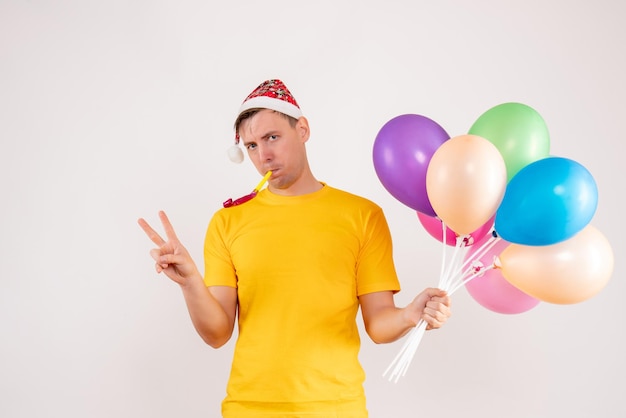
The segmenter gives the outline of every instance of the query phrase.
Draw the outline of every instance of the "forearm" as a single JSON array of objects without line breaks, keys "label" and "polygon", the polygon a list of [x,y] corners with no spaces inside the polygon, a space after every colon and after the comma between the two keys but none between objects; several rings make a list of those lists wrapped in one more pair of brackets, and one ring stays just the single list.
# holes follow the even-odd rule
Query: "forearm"
[{"label": "forearm", "polygon": [[211,293],[204,283],[199,273],[192,278],[185,285],[181,287],[186,304],[193,324],[197,332],[206,343],[214,348],[217,348],[225,344],[231,337],[234,325],[234,317],[229,316],[224,307]]},{"label": "forearm", "polygon": [[427,288],[415,297],[411,303],[403,308],[396,308],[392,292],[386,291],[360,295],[360,303],[365,326],[368,334],[375,343],[387,343],[395,341],[403,336],[423,319],[427,322],[426,330],[438,328],[450,317],[450,300],[445,291],[434,288]]},{"label": "forearm", "polygon": [[366,324],[366,330],[371,339],[376,343],[390,343],[397,340],[408,333],[417,323],[413,320],[409,319],[405,313],[405,309],[392,306],[388,306],[379,309],[376,314],[369,319]]}]

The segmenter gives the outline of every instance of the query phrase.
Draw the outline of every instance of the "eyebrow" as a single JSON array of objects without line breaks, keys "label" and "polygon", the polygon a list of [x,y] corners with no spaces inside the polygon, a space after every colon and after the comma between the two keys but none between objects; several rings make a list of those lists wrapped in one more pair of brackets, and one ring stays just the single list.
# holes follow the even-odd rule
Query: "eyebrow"
[{"label": "eyebrow", "polygon": [[[270,137],[268,136],[279,135],[279,131],[275,130],[273,130],[266,133],[259,138],[264,139]],[[244,146],[252,143],[254,143],[257,141],[247,141],[243,140],[243,144]]]}]

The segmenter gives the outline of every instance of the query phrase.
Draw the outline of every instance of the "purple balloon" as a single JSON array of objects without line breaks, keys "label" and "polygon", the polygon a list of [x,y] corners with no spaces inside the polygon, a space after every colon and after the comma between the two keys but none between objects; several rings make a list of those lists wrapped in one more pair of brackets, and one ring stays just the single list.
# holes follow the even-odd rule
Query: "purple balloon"
[{"label": "purple balloon", "polygon": [[426,188],[426,175],[428,166],[433,155],[442,143],[451,138],[446,131],[438,124],[429,118],[415,114],[404,114],[391,119],[381,128],[376,137],[373,149],[373,158],[375,170],[379,179],[388,192],[399,201],[412,209],[430,216],[436,216],[428,198]]}]

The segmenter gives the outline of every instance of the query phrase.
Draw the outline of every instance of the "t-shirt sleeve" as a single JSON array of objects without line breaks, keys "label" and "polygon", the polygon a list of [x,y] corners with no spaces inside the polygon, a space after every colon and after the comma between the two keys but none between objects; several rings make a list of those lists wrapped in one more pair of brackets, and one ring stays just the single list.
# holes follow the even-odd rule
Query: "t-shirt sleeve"
[{"label": "t-shirt sleeve", "polygon": [[225,230],[223,221],[218,212],[211,220],[207,228],[204,245],[204,282],[206,286],[222,286],[237,287],[237,279],[234,266],[229,252],[227,243],[225,241]]},{"label": "t-shirt sleeve", "polygon": [[400,284],[397,275],[393,258],[393,252],[391,236],[387,221],[381,208],[377,206],[376,210],[372,211],[366,220],[364,235],[364,243],[357,264],[357,296],[365,294],[382,291],[392,291],[395,293],[400,290]]}]

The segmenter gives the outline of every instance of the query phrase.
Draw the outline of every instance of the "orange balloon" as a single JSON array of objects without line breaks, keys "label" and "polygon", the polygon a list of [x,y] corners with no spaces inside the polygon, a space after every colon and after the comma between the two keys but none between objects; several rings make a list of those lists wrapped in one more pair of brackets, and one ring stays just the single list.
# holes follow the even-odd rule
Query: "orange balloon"
[{"label": "orange balloon", "polygon": [[574,304],[589,299],[605,287],[612,274],[614,265],[614,256],[611,246],[603,234],[591,225],[587,226],[571,238],[553,245],[541,246],[527,246],[513,243],[501,252],[499,258],[502,275],[513,285],[525,293],[545,302],[557,304]]},{"label": "orange balloon", "polygon": [[497,148],[485,138],[475,135],[460,135],[445,141],[433,154],[426,173],[426,188],[428,197],[433,209],[446,226],[460,235],[468,235],[486,223],[495,213],[503,198],[506,187],[507,177],[505,162]]}]

